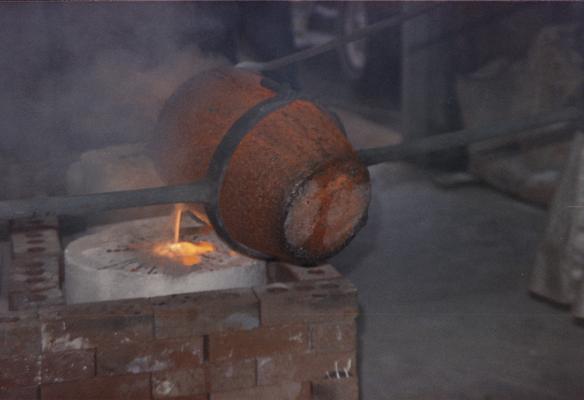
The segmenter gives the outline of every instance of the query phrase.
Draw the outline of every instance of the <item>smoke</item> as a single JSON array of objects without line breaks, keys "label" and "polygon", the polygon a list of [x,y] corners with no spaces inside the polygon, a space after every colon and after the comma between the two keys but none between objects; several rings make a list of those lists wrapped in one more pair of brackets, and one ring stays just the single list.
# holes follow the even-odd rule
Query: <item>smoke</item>
[{"label": "smoke", "polygon": [[148,138],[162,104],[179,84],[198,71],[224,62],[220,56],[203,55],[196,44],[224,33],[223,21],[207,7],[193,3],[7,3],[0,5],[0,84],[0,158],[16,160],[45,159],[107,145],[141,141]]},{"label": "smoke", "polygon": [[147,138],[158,113],[164,101],[170,96],[177,86],[200,69],[206,68],[215,63],[213,59],[204,59],[196,48],[178,50],[157,63],[145,65],[141,55],[122,49],[105,51],[96,57],[94,64],[88,67],[74,69],[63,78],[57,88],[42,90],[37,103],[35,103],[42,121],[54,121],[57,125],[55,130],[56,134],[59,127],[66,127],[67,138],[79,148],[86,146],[94,147],[113,143],[141,141]]}]

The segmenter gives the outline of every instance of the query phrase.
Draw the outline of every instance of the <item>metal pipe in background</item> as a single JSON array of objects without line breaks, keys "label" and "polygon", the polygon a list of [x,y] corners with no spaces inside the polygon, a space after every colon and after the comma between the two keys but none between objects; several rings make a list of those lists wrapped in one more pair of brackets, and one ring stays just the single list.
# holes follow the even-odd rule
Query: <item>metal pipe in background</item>
[{"label": "metal pipe in background", "polygon": [[49,197],[39,197],[31,199],[0,201],[0,220],[4,219],[8,220],[26,218],[33,218],[54,215],[74,215],[95,213],[115,209],[120,209],[165,204],[197,202],[195,203],[206,203],[210,196],[210,185],[205,181],[199,181],[187,185],[160,187],[143,189],[80,195]]},{"label": "metal pipe in background", "polygon": [[356,41],[389,28],[400,25],[412,19],[427,13],[438,7],[434,5],[433,6],[421,7],[415,10],[400,13],[357,30],[348,35],[335,38],[324,44],[308,48],[267,62],[243,62],[237,65],[239,67],[252,70],[261,71],[267,71],[276,70],[287,66],[316,56],[335,49],[342,45]]}]

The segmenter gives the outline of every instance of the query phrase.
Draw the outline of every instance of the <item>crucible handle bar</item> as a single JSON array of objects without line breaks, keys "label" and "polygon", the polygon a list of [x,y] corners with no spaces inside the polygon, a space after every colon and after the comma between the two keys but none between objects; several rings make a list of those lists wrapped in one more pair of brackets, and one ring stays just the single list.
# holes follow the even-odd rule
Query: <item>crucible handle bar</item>
[{"label": "crucible handle bar", "polygon": [[358,154],[361,161],[368,166],[386,162],[405,160],[412,160],[419,156],[442,150],[470,145],[476,143],[502,140],[507,142],[519,139],[528,139],[573,132],[577,129],[582,128],[583,116],[582,112],[575,108],[567,108],[562,110],[539,115],[532,117],[510,120],[487,126],[467,129],[426,137],[394,145],[360,150]]},{"label": "crucible handle bar", "polygon": [[[28,199],[0,201],[0,219],[7,220],[55,215],[73,215],[97,213],[108,210],[178,203],[209,203],[212,199],[213,184],[205,179],[184,185],[80,195],[52,197],[40,197]],[[570,108],[564,110],[531,118],[510,121],[481,128],[473,128],[424,138],[395,145],[359,150],[358,154],[361,161],[368,166],[386,162],[405,160],[410,161],[418,156],[445,149],[504,138],[516,138],[523,133],[525,138],[573,131],[581,126],[582,114],[578,109]],[[529,130],[533,131],[525,134]]]},{"label": "crucible handle bar", "polygon": [[177,203],[206,203],[210,197],[210,186],[207,181],[203,180],[186,185],[170,186],[90,194],[52,197],[39,197],[22,200],[0,201],[0,219],[16,219],[34,217],[42,217],[52,215],[75,215],[96,213],[108,210]]}]

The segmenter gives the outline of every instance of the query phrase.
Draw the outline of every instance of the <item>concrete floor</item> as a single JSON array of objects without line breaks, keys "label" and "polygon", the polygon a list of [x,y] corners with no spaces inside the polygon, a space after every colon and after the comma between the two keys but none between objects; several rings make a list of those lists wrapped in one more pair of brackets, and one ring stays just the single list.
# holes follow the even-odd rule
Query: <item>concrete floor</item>
[{"label": "concrete floor", "polygon": [[[546,212],[505,196],[485,186],[471,185],[447,190],[435,186],[427,176],[405,164],[389,164],[372,167],[373,194],[368,223],[348,247],[330,261],[358,287],[362,311],[359,323],[360,345],[360,373],[362,400],[584,400],[584,326],[576,325],[567,311],[530,297],[527,288],[537,245],[546,225]],[[340,114],[353,144],[359,148],[399,142],[399,113],[393,112],[381,101],[362,101],[344,81],[328,71],[334,68],[334,59],[323,59],[301,70],[304,89],[334,108],[348,111]],[[352,111],[366,118],[353,118]],[[369,126],[378,122],[382,128]]]},{"label": "concrete floor", "polygon": [[424,176],[408,167],[393,163],[372,168],[374,194],[368,224],[349,246],[331,261],[358,287],[362,309],[360,324],[361,381],[363,400],[390,399],[492,399],[584,399],[584,328],[574,324],[568,312],[552,307],[529,296],[526,289],[537,243],[545,224],[545,212],[503,196],[485,187],[477,185],[447,190],[437,188]]}]

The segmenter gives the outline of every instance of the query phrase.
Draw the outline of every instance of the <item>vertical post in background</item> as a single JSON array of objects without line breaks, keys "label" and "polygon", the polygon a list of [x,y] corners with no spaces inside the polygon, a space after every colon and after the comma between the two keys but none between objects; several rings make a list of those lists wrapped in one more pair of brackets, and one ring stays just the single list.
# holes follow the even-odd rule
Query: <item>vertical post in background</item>
[{"label": "vertical post in background", "polygon": [[[460,128],[455,87],[455,48],[452,41],[443,41],[423,48],[419,46],[438,36],[454,26],[457,15],[455,5],[444,4],[429,12],[402,24],[402,132],[405,141],[412,140],[456,130]],[[465,149],[454,149],[423,157],[417,161],[423,164],[450,169],[460,167],[465,161]],[[411,11],[418,7],[424,7],[424,4],[404,3],[404,11]]]}]

